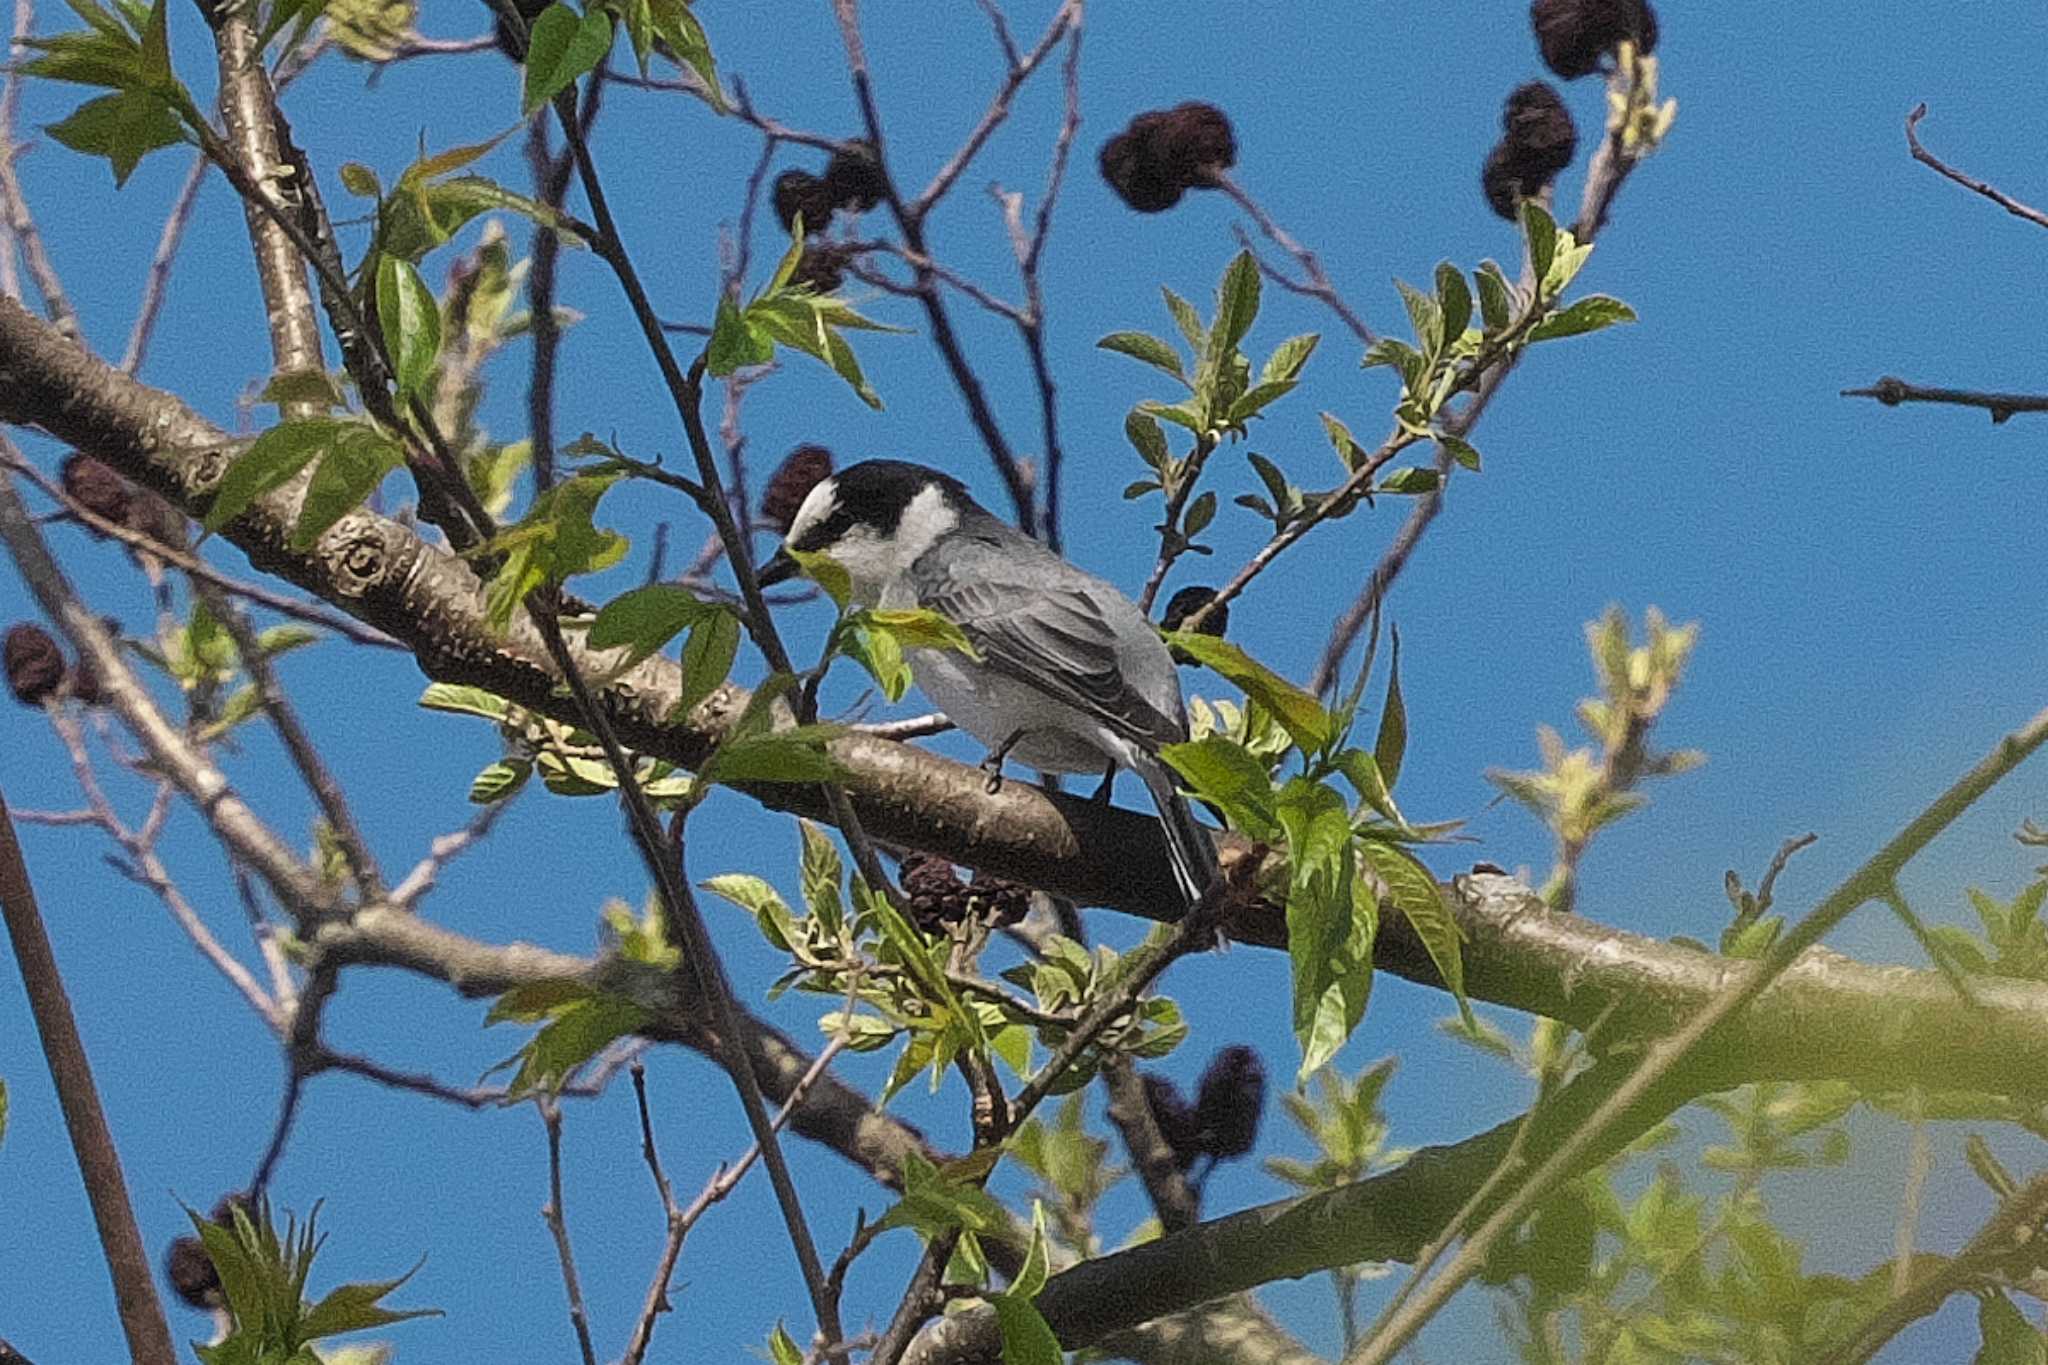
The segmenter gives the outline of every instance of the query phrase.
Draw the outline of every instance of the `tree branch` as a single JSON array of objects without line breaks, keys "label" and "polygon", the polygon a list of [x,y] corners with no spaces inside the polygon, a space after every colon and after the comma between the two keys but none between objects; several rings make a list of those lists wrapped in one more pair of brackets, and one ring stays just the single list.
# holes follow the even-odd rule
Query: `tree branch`
[{"label": "tree branch", "polygon": [[1871,398],[1888,407],[1895,407],[1905,403],[1930,403],[1976,407],[1987,410],[1993,425],[2003,424],[2017,413],[2048,412],[2048,396],[1923,386],[1891,376],[1884,376],[1868,387],[1841,390],[1839,396]]},{"label": "tree branch", "polygon": [[1924,100],[1908,114],[1905,123],[1905,133],[1911,157],[1952,181],[1994,202],[2011,214],[2040,227],[2048,228],[2048,215],[2005,194],[1989,183],[1971,176],[1945,163],[1928,152],[1917,138],[1917,126],[1929,110]]}]

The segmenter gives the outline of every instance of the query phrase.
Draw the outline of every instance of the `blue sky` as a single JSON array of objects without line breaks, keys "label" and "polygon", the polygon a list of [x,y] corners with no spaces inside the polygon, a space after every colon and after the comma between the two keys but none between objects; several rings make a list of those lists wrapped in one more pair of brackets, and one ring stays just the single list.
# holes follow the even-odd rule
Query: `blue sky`
[{"label": "blue sky", "polygon": [[[2048,655],[2038,568],[2039,420],[1840,400],[1881,373],[1984,388],[2039,388],[2039,329],[2028,303],[2048,288],[2048,238],[1908,161],[1900,124],[1925,99],[1931,147],[2021,196],[2048,196],[2022,130],[2042,126],[2048,14],[2028,6],[1870,4],[1858,12],[1724,0],[1663,9],[1663,90],[1681,103],[1670,144],[1630,182],[1582,282],[1634,304],[1640,324],[1543,348],[1514,376],[1475,434],[1486,472],[1464,478],[1394,597],[1413,734],[1401,796],[1413,816],[1464,819],[1478,841],[1435,860],[1548,868],[1548,839],[1525,814],[1492,803],[1486,768],[1534,766],[1536,724],[1564,726],[1590,682],[1580,627],[1610,603],[1702,623],[1696,659],[1660,736],[1711,757],[1596,845],[1584,869],[1583,911],[1645,934],[1714,936],[1725,868],[1753,879],[1786,836],[1821,834],[1780,886],[1787,909],[1809,905],[1931,794],[2037,707]],[[1234,248],[1231,205],[1205,193],[1158,217],[1127,212],[1094,174],[1094,150],[1135,111],[1203,97],[1231,113],[1244,185],[1323,259],[1353,305],[1382,330],[1401,319],[1391,280],[1517,250],[1477,187],[1504,93],[1540,73],[1520,2],[1266,6],[1093,7],[1083,55],[1084,123],[1045,268],[1051,363],[1060,381],[1072,557],[1135,591],[1152,556],[1149,511],[1117,496],[1139,468],[1120,431],[1150,372],[1092,343],[1123,327],[1168,332],[1159,285],[1205,302]],[[401,1358],[559,1359],[574,1350],[544,1227],[544,1136],[530,1109],[473,1115],[332,1076],[315,1083],[276,1191],[295,1208],[324,1198],[322,1283],[425,1265],[399,1298],[448,1315],[392,1331]],[[30,829],[25,841],[153,1251],[254,1165],[274,1113],[280,1064],[260,1025],[87,834]],[[0,1163],[0,1331],[38,1361],[118,1355],[110,1295],[20,991],[0,975],[0,1069],[14,1102]],[[330,642],[283,665],[388,868],[466,818],[466,781],[497,752],[486,726],[415,709],[422,678],[408,662]],[[629,243],[665,316],[709,319],[721,225],[733,223],[759,138],[682,96],[613,90],[595,143]],[[642,895],[642,876],[604,805],[533,794],[443,884],[428,913],[462,932],[588,950],[601,903]],[[492,136],[517,118],[517,75],[490,52],[368,70],[330,58],[290,94],[290,115],[337,214],[348,210],[334,170],[358,159],[391,179],[417,152]],[[858,338],[882,413],[800,358],[751,393],[744,415],[757,476],[799,440],[948,467],[1000,507],[999,487],[929,344],[914,335]],[[117,356],[184,154],[154,156],[117,195],[104,168],[38,138],[21,174],[91,344]],[[269,366],[240,209],[217,181],[203,193],[144,375],[229,427]],[[867,44],[899,177],[919,186],[960,140],[997,84],[1000,63],[977,6],[873,4]],[[602,1355],[619,1351],[662,1233],[624,1088],[568,1113],[569,1209]],[[758,1177],[693,1234],[654,1359],[734,1358],[780,1316],[808,1326],[802,1288]],[[1388,1099],[1399,1145],[1457,1139],[1518,1110],[1521,1080],[1436,1036],[1443,997],[1384,980],[1342,1066],[1402,1056]],[[683,454],[672,412],[608,275],[582,254],[566,259],[563,300],[587,315],[565,342],[557,420],[645,456]],[[718,58],[767,114],[837,136],[857,129],[829,4],[702,7]],[[1393,501],[1320,532],[1258,583],[1233,621],[1233,637],[1281,670],[1305,677],[1335,604],[1348,600],[1404,510]],[[1271,288],[1250,348],[1316,329],[1326,344],[1250,444],[1308,483],[1332,475],[1318,409],[1377,433],[1392,393],[1316,305]],[[387,975],[351,977],[330,1016],[335,1043],[463,1083],[518,1043],[444,990]],[[934,250],[997,293],[1015,294],[1014,266],[986,182],[1038,194],[1061,105],[1047,72],[930,225]],[[1191,1078],[1214,1047],[1245,1040],[1291,1072],[1283,958],[1243,949],[1179,966],[1168,983],[1195,1030],[1167,1070]],[[1786,1187],[1814,1266],[1860,1272],[1887,1247],[1904,1149],[1896,1126],[1864,1122],[1851,1170]],[[2008,836],[2024,816],[2048,817],[2048,779],[2025,767],[1911,870],[1906,890],[1930,918],[1960,919],[1966,883],[2009,895],[2031,865]],[[696,1056],[659,1053],[649,1069],[671,1175],[686,1194],[746,1143],[727,1085]],[[795,831],[734,795],[705,810],[690,873],[793,874]],[[1012,329],[955,298],[951,311],[1014,446],[1037,447],[1036,397]],[[0,731],[0,788],[20,807],[76,805],[61,751],[31,712],[13,711]],[[827,1256],[884,1197],[835,1158],[798,1146],[792,1155]],[[180,812],[163,850],[205,915],[237,945],[242,913],[196,820]],[[1944,1129],[1922,1229],[1927,1246],[1951,1249],[1987,1209]],[[118,550],[52,532],[92,600],[142,630],[151,608]],[[251,732],[232,775],[279,829],[303,833],[309,811],[267,738]],[[901,1235],[863,1262],[848,1302],[852,1321],[886,1316],[914,1251]],[[1471,1297],[1423,1338],[1428,1355],[1502,1360],[1485,1299]],[[778,963],[737,916],[715,920],[740,989],[758,1003]],[[1323,1285],[1276,1285],[1266,1298],[1316,1348],[1336,1341]],[[1884,1359],[1959,1358],[1970,1315],[1953,1306]],[[685,548],[701,531],[678,505],[638,491],[605,504],[623,530],[674,517]],[[508,435],[522,423],[523,354],[497,367],[484,421]],[[1283,1188],[1246,1163],[1211,1183],[1212,1212],[1279,1196]],[[1902,934],[1867,910],[1836,946],[1914,962]],[[211,87],[203,25],[174,6],[174,52],[188,82]],[[1213,535],[1221,570],[1257,547],[1258,524],[1227,504]],[[940,1142],[965,1145],[962,1105],[903,1099]],[[483,30],[482,5],[432,5],[421,28],[447,38]],[[24,131],[63,117],[76,91],[30,86],[20,108]],[[764,1009],[802,1039],[817,1037],[809,1005],[792,999]],[[1602,96],[1585,81],[1566,91],[1589,144]],[[0,571],[0,620],[34,615],[17,577]],[[1020,41],[1036,36],[1053,4],[1012,6]],[[515,138],[485,165],[515,186],[524,179]],[[1141,1215],[1127,1193],[1104,1216],[1112,1242]],[[823,618],[793,612],[786,629],[812,649]],[[902,300],[876,298],[876,318],[918,328]],[[1139,926],[1096,916],[1093,932],[1129,944]],[[842,1067],[854,1082],[879,1083],[886,1056]],[[1275,1115],[1261,1154],[1300,1146]],[[1251,477],[1226,451],[1217,466],[1227,492]],[[181,1338],[204,1325],[173,1304]],[[1560,187],[1575,204],[1584,157]]]}]

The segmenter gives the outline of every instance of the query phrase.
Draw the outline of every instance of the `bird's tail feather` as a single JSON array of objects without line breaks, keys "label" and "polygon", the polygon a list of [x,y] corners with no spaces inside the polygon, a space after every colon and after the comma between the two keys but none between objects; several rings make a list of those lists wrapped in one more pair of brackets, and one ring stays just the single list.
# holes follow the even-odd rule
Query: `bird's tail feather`
[{"label": "bird's tail feather", "polygon": [[1171,769],[1155,758],[1136,766],[1158,809],[1176,881],[1189,909],[1193,909],[1220,873],[1212,833],[1198,821],[1186,800],[1181,796]]}]

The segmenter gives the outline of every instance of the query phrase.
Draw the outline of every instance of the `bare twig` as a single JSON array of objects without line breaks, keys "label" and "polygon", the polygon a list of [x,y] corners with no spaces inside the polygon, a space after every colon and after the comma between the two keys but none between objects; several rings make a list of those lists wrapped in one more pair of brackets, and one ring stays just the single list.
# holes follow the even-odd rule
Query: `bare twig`
[{"label": "bare twig", "polygon": [[1017,91],[1050,55],[1071,24],[1078,23],[1082,0],[1065,0],[1031,51],[1020,58],[999,12],[989,9],[996,24],[999,43],[1004,47],[1008,70],[994,98],[963,144],[939,170],[918,197],[903,206],[908,218],[921,222],[958,179],[994,131],[1006,119]]},{"label": "bare twig", "polygon": [[[1344,299],[1331,280],[1316,254],[1299,242],[1283,228],[1226,172],[1215,172],[1212,178],[1214,183],[1246,213],[1265,236],[1294,259],[1304,274],[1299,281],[1269,265],[1254,252],[1262,273],[1287,290],[1318,300],[1331,310],[1362,345],[1370,346],[1378,338]],[[1240,228],[1237,235],[1247,251],[1254,250],[1249,240]]]},{"label": "bare twig", "polygon": [[544,1097],[536,1102],[546,1130],[549,1158],[549,1198],[540,1212],[555,1242],[568,1304],[568,1309],[584,1365],[597,1365],[588,1318],[564,1213],[561,1173],[561,1112],[559,1104],[551,1098]]},{"label": "bare twig", "polygon": [[435,886],[442,871],[448,863],[482,841],[512,802],[508,799],[486,806],[462,829],[437,836],[430,844],[428,854],[419,861],[390,893],[390,903],[398,908],[410,910]]},{"label": "bare twig", "polygon": [[1911,156],[1952,181],[1994,202],[2011,214],[2040,227],[2048,228],[2048,215],[2004,193],[1989,183],[1969,175],[1951,166],[1929,153],[1919,141],[1916,128],[1929,110],[1924,100],[1908,114],[1905,121],[1905,134]]},{"label": "bare twig", "polygon": [[140,1365],[175,1365],[177,1356],[154,1284],[150,1260],[143,1246],[112,1137],[17,839],[4,800],[0,797],[0,907],[71,1140],[115,1291],[116,1307],[132,1358]]},{"label": "bare twig", "polygon": [[26,201],[15,167],[16,149],[14,127],[21,78],[17,67],[28,57],[24,40],[33,32],[34,0],[15,0],[11,47],[4,94],[0,94],[0,208],[4,208],[9,228],[44,301],[45,311],[55,326],[74,341],[80,338],[78,320],[47,252]]},{"label": "bare twig", "polygon": [[169,277],[209,165],[203,154],[195,156],[164,223],[120,367],[125,373],[136,373],[142,364],[166,295]]},{"label": "bare twig", "polygon": [[1868,387],[1843,389],[1838,396],[1871,398],[1888,407],[1894,407],[1907,403],[1928,403],[1985,408],[1993,425],[2002,424],[2018,413],[2048,412],[2048,395],[1984,391],[1919,385],[1893,376],[1884,376]]}]

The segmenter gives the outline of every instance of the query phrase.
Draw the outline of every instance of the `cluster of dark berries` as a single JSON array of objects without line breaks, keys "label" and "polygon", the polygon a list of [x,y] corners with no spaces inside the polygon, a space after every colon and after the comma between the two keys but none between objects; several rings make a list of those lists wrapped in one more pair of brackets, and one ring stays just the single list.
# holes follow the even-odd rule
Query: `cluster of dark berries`
[{"label": "cluster of dark berries", "polygon": [[845,268],[855,254],[851,248],[838,246],[812,239],[806,243],[791,276],[791,284],[805,287],[815,294],[828,294],[836,291],[843,284]]},{"label": "cluster of dark berries", "polygon": [[836,210],[845,209],[857,214],[871,209],[887,196],[887,182],[870,143],[854,139],[833,153],[822,176],[797,168],[782,171],[773,183],[772,198],[774,209],[785,230],[791,230],[800,213],[808,236],[826,230]]},{"label": "cluster of dark berries", "polygon": [[1518,217],[1520,200],[1539,195],[1572,160],[1578,137],[1569,111],[1554,86],[1538,81],[1519,86],[1505,101],[1502,117],[1503,137],[1487,156],[1481,182],[1490,208],[1502,218],[1513,221]]},{"label": "cluster of dark berries", "polygon": [[1230,123],[1222,110],[1204,102],[1187,102],[1170,109],[1144,112],[1135,116],[1125,130],[1104,143],[1098,156],[1102,177],[1129,207],[1143,213],[1158,213],[1176,205],[1186,190],[1213,187],[1215,175],[1236,163],[1236,143]]},{"label": "cluster of dark berries", "polygon": [[1573,80],[1599,70],[1605,58],[1625,40],[1633,41],[1642,52],[1653,52],[1659,35],[1656,15],[1648,0],[1531,0],[1531,21],[1545,64],[1562,79]]},{"label": "cluster of dark berries", "polygon": [[[173,1239],[166,1255],[165,1276],[180,1299],[195,1309],[214,1310],[223,1306],[224,1298],[218,1274],[200,1238],[193,1234]],[[254,1217],[254,1208],[247,1194],[236,1192],[221,1197],[209,1215],[209,1221],[221,1227],[233,1227],[233,1211],[238,1207],[247,1215]]]},{"label": "cluster of dark berries", "polygon": [[913,921],[926,933],[940,934],[974,915],[998,927],[1021,922],[1030,907],[1031,889],[1020,883],[975,873],[972,882],[963,882],[951,862],[929,854],[915,853],[906,856],[900,864],[900,879]]},{"label": "cluster of dark berries", "polygon": [[[162,500],[135,485],[105,463],[84,452],[75,451],[64,459],[59,478],[67,495],[86,510],[104,520],[147,535],[168,539],[176,515]],[[103,538],[103,533],[87,526],[92,535]]]},{"label": "cluster of dark berries", "polygon": [[1205,1156],[1213,1163],[1242,1156],[1254,1147],[1262,1113],[1265,1091],[1265,1072],[1258,1056],[1250,1047],[1235,1045],[1216,1052],[1200,1079],[1196,1097],[1191,1105],[1169,1078],[1149,1072],[1142,1077],[1148,1106],[1180,1170],[1186,1174]]},{"label": "cluster of dark berries", "polygon": [[101,701],[101,687],[97,673],[83,656],[68,667],[59,644],[47,631],[31,623],[18,623],[8,630],[0,652],[9,689],[21,704],[38,707],[46,700],[68,690],[70,696],[90,706]]},{"label": "cluster of dark berries", "polygon": [[[1192,585],[1178,590],[1169,601],[1162,616],[1161,627],[1167,631],[1179,631],[1192,615],[1216,600],[1216,590],[1205,586]],[[1197,633],[1220,638],[1226,633],[1229,615],[1228,604],[1216,606],[1207,614],[1197,628]],[[1171,652],[1178,663],[1189,665],[1196,663],[1195,657],[1175,646]]]},{"label": "cluster of dark berries", "polygon": [[786,536],[805,499],[814,487],[833,472],[834,462],[831,452],[822,445],[799,444],[787,454],[772,474],[761,496],[760,513],[763,520]]}]

